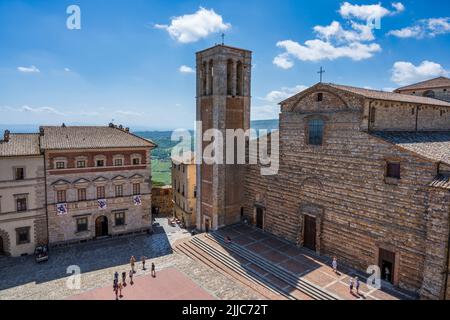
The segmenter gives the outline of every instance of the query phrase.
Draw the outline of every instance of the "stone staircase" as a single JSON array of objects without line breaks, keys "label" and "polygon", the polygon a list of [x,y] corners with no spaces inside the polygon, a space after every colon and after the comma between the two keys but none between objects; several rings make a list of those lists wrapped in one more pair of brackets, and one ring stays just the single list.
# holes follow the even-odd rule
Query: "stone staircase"
[{"label": "stone staircase", "polygon": [[[191,238],[187,241],[177,244],[174,249],[219,271],[226,275],[230,276],[253,289],[269,299],[312,300],[338,300],[339,298],[334,295],[319,288],[289,271],[234,243],[226,243],[224,237],[214,232],[210,234],[202,234]],[[259,271],[255,271],[255,266]]]}]

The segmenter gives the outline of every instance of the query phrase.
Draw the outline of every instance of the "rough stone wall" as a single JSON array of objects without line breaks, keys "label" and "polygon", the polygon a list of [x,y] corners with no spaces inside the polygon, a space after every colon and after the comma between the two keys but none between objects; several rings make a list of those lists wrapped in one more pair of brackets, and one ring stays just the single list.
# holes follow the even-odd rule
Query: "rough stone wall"
[{"label": "rough stone wall", "polygon": [[[429,253],[426,249],[430,225],[427,224],[429,185],[437,173],[437,165],[399,149],[361,130],[361,124],[366,116],[364,109],[366,103],[358,98],[325,91],[324,107],[314,102],[315,108],[311,107],[315,93],[303,97],[282,107],[283,112],[280,116],[280,171],[277,176],[261,177],[258,166],[248,166],[245,185],[246,215],[251,217],[256,203],[265,206],[265,230],[300,245],[303,237],[303,209],[321,212],[317,249],[320,254],[338,256],[338,259],[360,270],[364,270],[371,265],[378,265],[378,252],[380,247],[396,253],[395,283],[402,288],[416,292],[421,289]],[[321,115],[325,120],[324,145],[319,147],[306,144],[305,122],[311,114]],[[385,183],[386,160],[400,161],[402,177],[396,184]],[[440,285],[434,282],[433,290]]]}]

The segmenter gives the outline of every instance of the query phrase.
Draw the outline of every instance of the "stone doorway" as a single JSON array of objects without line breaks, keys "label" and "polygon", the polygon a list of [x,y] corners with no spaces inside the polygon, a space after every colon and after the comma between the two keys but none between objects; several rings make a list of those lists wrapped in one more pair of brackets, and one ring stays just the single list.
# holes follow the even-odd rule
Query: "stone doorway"
[{"label": "stone doorway", "polygon": [[264,209],[260,207],[257,207],[256,210],[256,227],[260,229],[264,229]]},{"label": "stone doorway", "polygon": [[381,270],[381,279],[392,284],[394,284],[395,261],[396,256],[395,253],[384,249],[379,248],[379,266]]},{"label": "stone doorway", "polygon": [[308,215],[305,215],[304,222],[304,241],[303,246],[311,250],[316,251],[316,218]]},{"label": "stone doorway", "polygon": [[97,218],[95,222],[95,234],[96,238],[109,236],[108,235],[108,220],[106,216],[101,216]]}]

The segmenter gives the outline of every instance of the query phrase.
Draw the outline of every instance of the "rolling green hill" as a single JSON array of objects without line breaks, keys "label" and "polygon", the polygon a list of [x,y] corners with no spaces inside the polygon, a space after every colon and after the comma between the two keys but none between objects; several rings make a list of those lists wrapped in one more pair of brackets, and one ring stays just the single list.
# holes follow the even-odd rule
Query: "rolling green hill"
[{"label": "rolling green hill", "polygon": [[[171,141],[172,131],[145,131],[143,132],[134,132],[134,134],[153,141],[158,147],[152,151],[152,173],[153,185],[158,186],[167,185],[171,184],[171,149],[178,144],[178,141]],[[271,130],[278,129],[278,119],[268,120],[251,121],[251,127],[256,130],[265,129]]]}]

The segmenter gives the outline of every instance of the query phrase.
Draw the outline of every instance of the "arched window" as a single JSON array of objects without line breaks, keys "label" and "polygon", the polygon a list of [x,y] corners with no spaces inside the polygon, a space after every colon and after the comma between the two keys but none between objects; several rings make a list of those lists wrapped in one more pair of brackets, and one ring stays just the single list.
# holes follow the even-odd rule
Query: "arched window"
[{"label": "arched window", "polygon": [[435,98],[435,92],[432,90],[427,90],[429,91],[425,91],[423,95],[425,97],[431,98]]},{"label": "arched window", "polygon": [[214,76],[214,65],[213,60],[210,60],[209,64],[209,68],[208,72],[209,76],[209,94],[212,95],[214,94],[214,80],[213,82]]},{"label": "arched window", "polygon": [[233,95],[233,62],[232,60],[228,60],[227,65],[227,95]]},{"label": "arched window", "polygon": [[203,62],[201,70],[202,80],[202,95],[205,96],[207,95],[207,63],[205,62]]},{"label": "arched window", "polygon": [[319,146],[323,144],[323,140],[324,122],[322,119],[312,119],[308,121],[308,144],[311,145],[315,145]]},{"label": "arched window", "polygon": [[243,94],[243,65],[241,61],[239,61],[238,63],[237,61],[237,65],[236,84],[236,95],[238,96],[242,96]]}]

